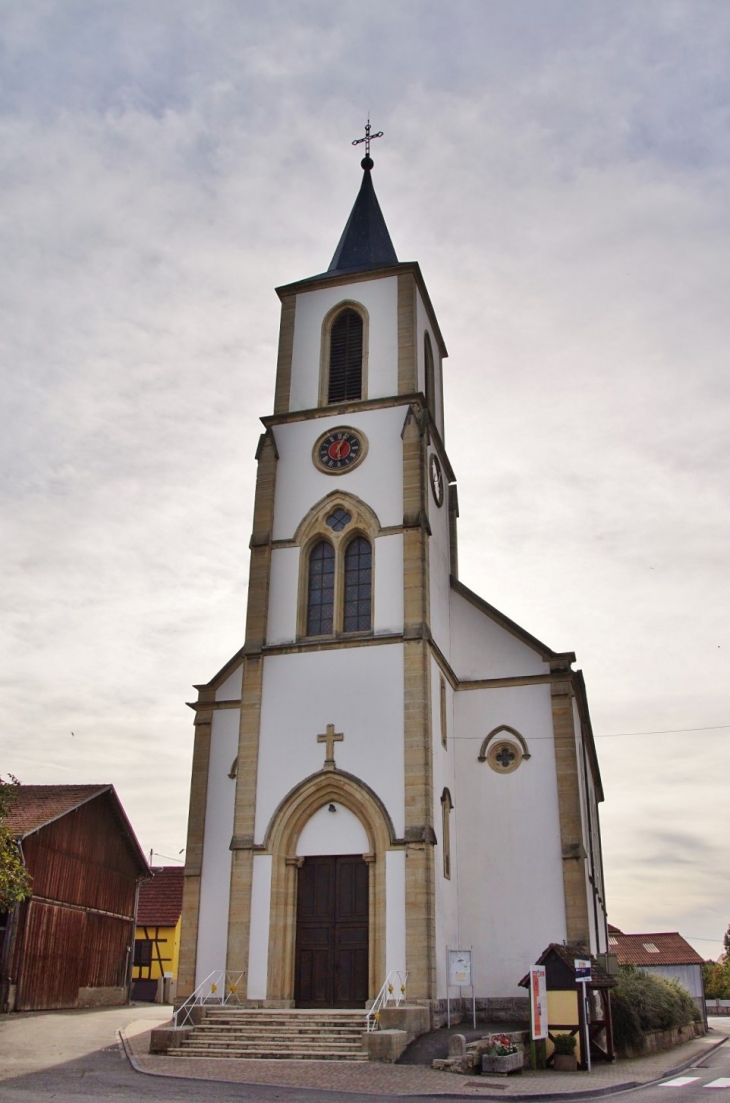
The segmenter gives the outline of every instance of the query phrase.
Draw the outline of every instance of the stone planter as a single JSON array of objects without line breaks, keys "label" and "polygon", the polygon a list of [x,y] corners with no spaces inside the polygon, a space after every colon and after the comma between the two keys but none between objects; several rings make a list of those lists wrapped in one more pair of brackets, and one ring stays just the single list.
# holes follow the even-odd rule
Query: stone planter
[{"label": "stone planter", "polygon": [[575,1054],[566,1054],[554,1053],[554,1069],[558,1071],[576,1072],[577,1068],[577,1058]]},{"label": "stone planter", "polygon": [[488,1074],[505,1075],[517,1072],[521,1072],[523,1067],[523,1051],[518,1052],[502,1056],[496,1056],[485,1054],[482,1057],[482,1074]]}]

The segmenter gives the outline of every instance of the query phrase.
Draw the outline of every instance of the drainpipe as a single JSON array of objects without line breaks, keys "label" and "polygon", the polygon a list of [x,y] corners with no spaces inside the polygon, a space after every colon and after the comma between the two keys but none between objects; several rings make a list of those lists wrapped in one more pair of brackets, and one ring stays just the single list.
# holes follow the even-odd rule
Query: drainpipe
[{"label": "drainpipe", "polygon": [[131,1001],[131,991],[133,979],[134,957],[134,949],[136,938],[136,932],[138,908],[139,892],[141,881],[147,879],[140,876],[136,879],[135,886],[135,894],[130,945],[127,952],[127,960],[125,964],[127,998],[126,1002],[128,1005]]}]

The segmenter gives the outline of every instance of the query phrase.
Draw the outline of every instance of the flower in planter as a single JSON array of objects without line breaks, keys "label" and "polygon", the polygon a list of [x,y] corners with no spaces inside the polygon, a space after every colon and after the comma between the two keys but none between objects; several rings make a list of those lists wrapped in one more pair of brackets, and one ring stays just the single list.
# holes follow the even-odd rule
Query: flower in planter
[{"label": "flower in planter", "polygon": [[494,1034],[490,1036],[490,1045],[486,1052],[490,1056],[507,1056],[518,1052],[518,1047],[508,1035],[502,1034]]}]

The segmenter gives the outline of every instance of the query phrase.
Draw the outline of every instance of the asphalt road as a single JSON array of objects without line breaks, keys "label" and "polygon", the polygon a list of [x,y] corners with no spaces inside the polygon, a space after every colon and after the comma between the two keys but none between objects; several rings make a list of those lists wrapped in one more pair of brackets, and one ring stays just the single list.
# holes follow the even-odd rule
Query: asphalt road
[{"label": "asphalt road", "polygon": [[701,1065],[684,1070],[680,1075],[667,1078],[658,1084],[645,1087],[626,1094],[622,1098],[630,1094],[633,1101],[637,1103],[685,1103],[709,1103],[713,1100],[717,1103],[730,1103],[730,1042],[714,1051]]},{"label": "asphalt road", "polygon": [[[225,1084],[147,1075],[134,1071],[119,1043],[110,1041],[123,1025],[143,1019],[161,1021],[160,1008],[139,1005],[129,1008],[118,1008],[89,1012],[53,1012],[0,1016],[0,1103],[167,1103],[230,1103],[244,1101],[255,1103],[321,1103],[323,1097],[330,1103],[358,1103],[378,1097],[346,1092],[328,1092],[264,1085]],[[403,1096],[381,1096],[383,1100],[403,1103]],[[423,1103],[435,1103],[432,1096]]]}]

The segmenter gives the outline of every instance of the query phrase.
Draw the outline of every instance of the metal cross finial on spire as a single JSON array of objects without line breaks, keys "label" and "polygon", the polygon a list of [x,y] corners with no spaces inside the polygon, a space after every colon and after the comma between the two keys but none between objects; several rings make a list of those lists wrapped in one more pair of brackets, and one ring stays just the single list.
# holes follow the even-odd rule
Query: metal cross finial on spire
[{"label": "metal cross finial on spire", "polygon": [[382,130],[371,135],[371,126],[369,116],[365,128],[365,136],[361,138],[352,141],[352,145],[356,146],[365,142],[365,157],[362,163],[362,168],[373,168],[373,163],[370,157],[370,141],[383,136]]}]

